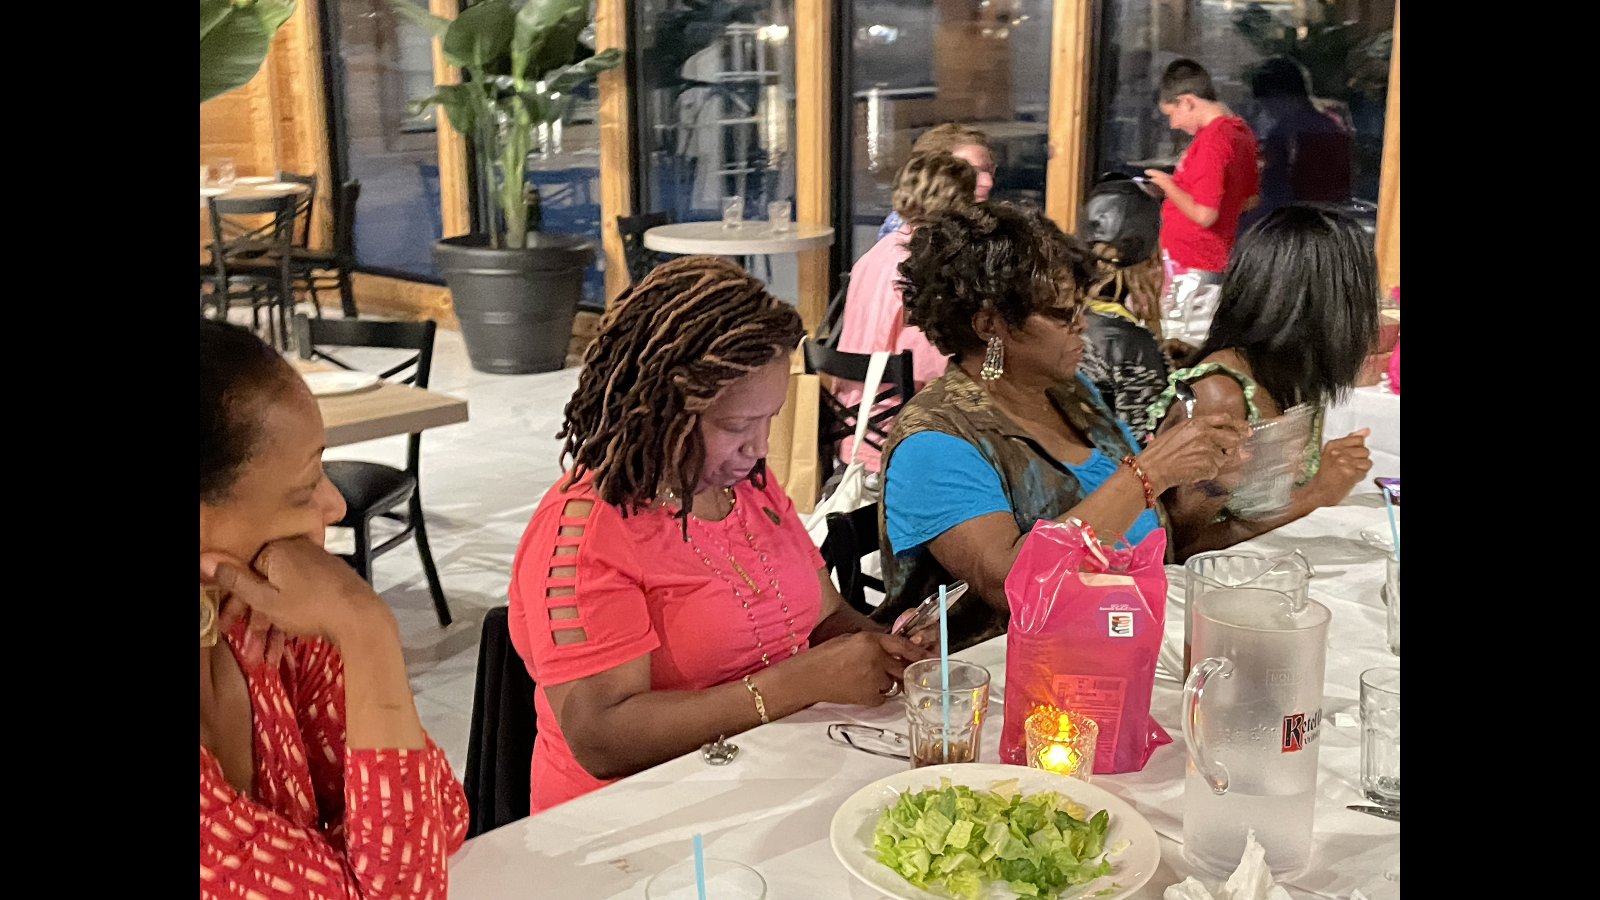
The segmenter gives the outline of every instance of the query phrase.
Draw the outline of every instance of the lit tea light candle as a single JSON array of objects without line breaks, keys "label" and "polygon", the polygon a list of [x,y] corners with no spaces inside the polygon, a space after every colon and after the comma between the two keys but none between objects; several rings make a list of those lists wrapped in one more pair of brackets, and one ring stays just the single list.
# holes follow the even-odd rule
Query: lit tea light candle
[{"label": "lit tea light candle", "polygon": [[1062,710],[1049,706],[1038,706],[1025,722],[1026,756],[1029,766],[1089,781],[1094,766],[1095,748],[1098,737],[1098,726],[1094,720],[1080,713]]}]

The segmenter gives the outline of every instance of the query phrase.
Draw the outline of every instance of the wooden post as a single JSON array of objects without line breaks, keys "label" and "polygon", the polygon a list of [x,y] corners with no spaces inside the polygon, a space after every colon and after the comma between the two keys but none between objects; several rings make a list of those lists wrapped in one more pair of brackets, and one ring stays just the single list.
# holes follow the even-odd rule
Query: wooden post
[{"label": "wooden post", "polygon": [[310,246],[326,249],[332,246],[333,193],[321,58],[320,5],[313,3],[298,3],[291,17],[274,36],[269,54],[271,62],[271,89],[276,167],[287,171],[316,174],[319,186],[315,199]]},{"label": "wooden post", "polygon": [[1092,0],[1054,0],[1053,8],[1048,137],[1049,156],[1046,175],[1046,214],[1063,230],[1073,232],[1078,211],[1082,199],[1084,176],[1088,156],[1086,143],[1090,50],[1092,43],[1090,9]]},{"label": "wooden post", "polygon": [[[831,46],[832,0],[795,0],[796,120],[796,221],[809,224],[829,224],[831,216]],[[829,279],[830,251],[825,247],[798,253],[798,308],[807,333],[813,332],[825,313]],[[837,228],[849,228],[850,222],[832,223]],[[849,90],[850,85],[841,85],[840,90]]]},{"label": "wooden post", "polygon": [[[614,299],[627,288],[630,282],[621,236],[617,226],[617,217],[631,215],[631,155],[627,77],[627,62],[603,73],[598,76],[599,108],[599,136],[602,251],[605,257],[605,279],[607,300]],[[596,51],[626,46],[626,0],[598,0],[595,13]]]},{"label": "wooden post", "polygon": [[1396,0],[1380,181],[1376,252],[1378,260],[1380,288],[1385,296],[1400,280],[1400,3]]},{"label": "wooden post", "polygon": [[[470,198],[473,188],[470,182],[465,138],[451,125],[443,109],[436,107],[435,112],[438,153],[440,212],[443,238],[468,234],[472,229],[470,213]],[[445,62],[441,41],[435,38],[432,42],[432,61],[435,83],[440,85],[453,84],[460,82],[460,69]],[[459,11],[458,0],[429,0],[429,11],[436,16],[453,19]]]}]

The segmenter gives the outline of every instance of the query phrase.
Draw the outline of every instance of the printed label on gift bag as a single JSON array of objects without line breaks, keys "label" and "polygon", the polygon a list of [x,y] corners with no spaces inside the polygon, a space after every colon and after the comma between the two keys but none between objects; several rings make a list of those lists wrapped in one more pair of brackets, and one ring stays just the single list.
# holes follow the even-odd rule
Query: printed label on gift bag
[{"label": "printed label on gift bag", "polygon": [[1057,675],[1053,681],[1052,690],[1057,707],[1078,712],[1094,720],[1099,728],[1096,746],[1097,765],[1103,765],[1100,760],[1111,761],[1114,757],[1126,689],[1127,679],[1120,677],[1085,675]]},{"label": "printed label on gift bag", "polygon": [[1129,611],[1112,611],[1107,614],[1108,630],[1108,637],[1133,637],[1133,613]]},{"label": "printed label on gift bag", "polygon": [[1139,616],[1143,611],[1137,597],[1123,592],[1116,592],[1108,595],[1099,610],[1106,614],[1107,631],[1108,637],[1121,638],[1132,638],[1137,634]]},{"label": "printed label on gift bag", "polygon": [[1321,718],[1321,709],[1308,714],[1298,713],[1284,717],[1282,729],[1282,752],[1296,752],[1308,746],[1316,740]]}]

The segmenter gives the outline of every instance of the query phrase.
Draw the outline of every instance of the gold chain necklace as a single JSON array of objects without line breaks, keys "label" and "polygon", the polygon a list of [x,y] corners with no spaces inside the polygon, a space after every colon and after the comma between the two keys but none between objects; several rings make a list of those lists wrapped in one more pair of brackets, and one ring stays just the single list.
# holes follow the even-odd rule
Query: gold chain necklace
[{"label": "gold chain necklace", "polygon": [[[751,601],[759,599],[761,592],[755,581],[733,556],[730,547],[721,552],[752,593],[748,600],[741,592],[738,584],[728,577],[699,545],[690,531],[690,544],[705,565],[719,578],[727,583],[746,614],[754,636],[756,649],[761,652],[762,665],[771,666],[771,661],[758,627],[755,614],[751,607]],[[724,493],[731,505],[731,513],[737,516],[749,547],[761,562],[775,598],[784,616],[790,646],[788,656],[797,655],[799,642],[794,630],[794,619],[767,555],[757,547],[742,506],[737,503],[731,490],[725,488]]]}]

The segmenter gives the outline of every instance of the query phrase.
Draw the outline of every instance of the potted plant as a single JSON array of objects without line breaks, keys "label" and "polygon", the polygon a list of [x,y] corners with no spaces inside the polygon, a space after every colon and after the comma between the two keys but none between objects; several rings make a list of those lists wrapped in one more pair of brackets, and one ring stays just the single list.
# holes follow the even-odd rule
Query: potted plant
[{"label": "potted plant", "polygon": [[294,0],[200,0],[200,103],[245,84],[257,73],[269,49],[274,32],[291,16],[295,7]]},{"label": "potted plant", "polygon": [[582,236],[541,232],[538,192],[526,184],[526,164],[535,127],[557,121],[565,110],[571,89],[622,63],[622,49],[611,48],[574,63],[580,33],[588,23],[588,0],[485,0],[461,11],[453,21],[435,16],[399,0],[394,7],[440,40],[444,58],[467,73],[464,83],[436,86],[434,95],[414,102],[418,111],[435,103],[444,109],[452,126],[466,136],[481,172],[491,173],[494,226],[486,233],[444,238],[433,245],[433,260],[447,282],[473,368],[502,375],[552,371],[563,366],[582,286],[583,271],[596,254],[593,242]]}]

